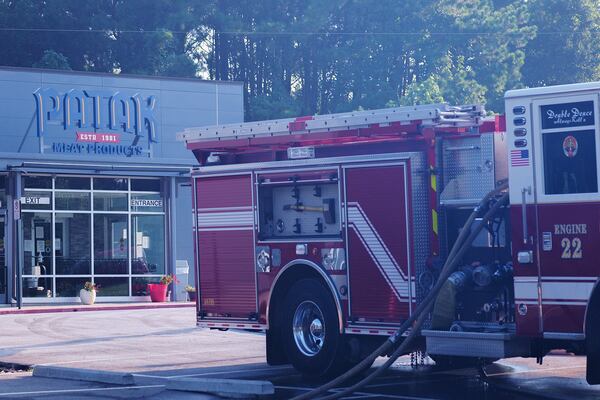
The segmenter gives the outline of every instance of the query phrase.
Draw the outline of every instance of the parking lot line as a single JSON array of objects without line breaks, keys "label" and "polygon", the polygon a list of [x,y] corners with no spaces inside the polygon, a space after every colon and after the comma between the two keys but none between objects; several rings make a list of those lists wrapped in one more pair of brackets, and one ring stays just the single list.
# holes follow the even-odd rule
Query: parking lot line
[{"label": "parking lot line", "polygon": [[40,391],[18,392],[4,393],[0,393],[0,397],[14,396],[21,395],[36,395],[57,394],[80,393],[90,392],[109,391],[125,390],[134,389],[140,389],[159,388],[166,387],[166,385],[148,385],[144,386],[132,386],[122,387],[100,388],[71,389],[50,390]]}]

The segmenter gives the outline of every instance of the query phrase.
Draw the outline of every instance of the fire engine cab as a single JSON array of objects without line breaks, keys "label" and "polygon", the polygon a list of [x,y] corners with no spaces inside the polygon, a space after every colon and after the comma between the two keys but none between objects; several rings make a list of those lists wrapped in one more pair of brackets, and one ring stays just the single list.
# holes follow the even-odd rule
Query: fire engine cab
[{"label": "fire engine cab", "polygon": [[[405,322],[436,284],[441,270],[458,238],[473,226],[466,223],[475,208],[489,209],[507,186],[509,201],[484,221],[480,214],[475,220],[485,226],[461,255],[456,269],[444,281],[416,348],[424,350],[437,362],[470,361],[486,362],[507,357],[541,357],[557,348],[588,356],[588,383],[600,383],[600,277],[599,106],[600,82],[508,91],[505,96],[506,116],[488,116],[480,104],[454,107],[443,104],[395,108],[186,129],[178,135],[201,165],[193,170],[194,237],[198,285],[197,322],[200,327],[220,329],[235,328],[266,331],[268,363],[290,363],[307,375],[333,374],[358,362]],[[482,206],[479,202],[494,189],[499,193]]]}]

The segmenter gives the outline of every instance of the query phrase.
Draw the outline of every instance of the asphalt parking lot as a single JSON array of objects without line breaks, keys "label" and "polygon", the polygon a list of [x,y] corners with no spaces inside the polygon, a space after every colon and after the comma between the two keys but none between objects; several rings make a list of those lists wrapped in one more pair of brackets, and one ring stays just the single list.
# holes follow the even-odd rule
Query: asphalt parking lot
[{"label": "asphalt parking lot", "polygon": [[[214,396],[167,389],[167,381],[174,379],[228,378],[233,379],[265,380],[273,383],[275,390],[274,399],[287,399],[317,386],[319,382],[308,382],[288,366],[269,367],[264,360],[264,336],[255,333],[231,331],[225,332],[196,329],[194,322],[194,309],[181,309],[110,311],[79,313],[16,315],[1,315],[2,339],[0,346],[0,363],[55,366],[133,373],[136,384],[124,385],[36,377],[29,372],[0,374],[0,398],[29,398],[60,399],[91,398],[210,399]],[[546,358],[540,367],[533,360],[517,359],[504,360],[486,368],[484,380],[476,369],[442,370],[431,363],[413,369],[409,357],[400,358],[389,372],[347,399],[404,399],[408,400],[479,399],[497,400],[546,398],[587,400],[600,398],[600,389],[585,384],[585,358],[559,352]]]}]

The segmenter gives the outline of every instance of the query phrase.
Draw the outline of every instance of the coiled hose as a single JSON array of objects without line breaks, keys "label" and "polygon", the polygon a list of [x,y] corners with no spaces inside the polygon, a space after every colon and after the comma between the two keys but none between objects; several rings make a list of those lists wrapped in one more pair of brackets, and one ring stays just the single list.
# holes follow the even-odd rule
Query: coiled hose
[{"label": "coiled hose", "polygon": [[504,183],[487,194],[473,211],[466,222],[449,254],[436,283],[424,300],[420,303],[415,311],[386,342],[353,368],[329,382],[308,392],[295,397],[291,400],[302,400],[313,399],[323,394],[361,372],[372,364],[378,358],[394,348],[401,339],[403,334],[415,323],[408,335],[391,355],[386,362],[365,378],[352,386],[328,396],[322,398],[322,400],[330,400],[337,399],[352,393],[368,384],[383,373],[400,356],[406,352],[412,342],[420,333],[420,329],[432,307],[439,291],[449,276],[454,271],[463,255],[469,248],[471,244],[490,218],[494,216],[502,206],[508,203],[508,194],[506,193],[491,207],[474,229],[470,229],[478,214],[490,201],[494,197],[507,188],[508,184]]}]

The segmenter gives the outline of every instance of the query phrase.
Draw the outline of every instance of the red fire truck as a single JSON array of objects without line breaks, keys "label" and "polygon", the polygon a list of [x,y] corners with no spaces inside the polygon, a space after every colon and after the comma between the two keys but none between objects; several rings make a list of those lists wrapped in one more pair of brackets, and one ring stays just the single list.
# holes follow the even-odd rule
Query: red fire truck
[{"label": "red fire truck", "polygon": [[481,105],[451,107],[443,104],[395,108],[187,129],[178,136],[196,156],[200,166],[193,171],[194,236],[199,293],[197,308],[197,326],[218,329],[236,328],[265,331],[269,364],[290,363],[307,375],[324,375],[356,363],[389,336],[407,319],[433,287],[452,246],[466,226],[468,217],[486,194],[508,179],[509,203],[488,219],[437,296],[431,319],[417,344],[440,363],[455,360],[493,360],[508,357],[543,357],[550,350],[560,348],[588,356],[588,383],[600,383],[600,268],[596,246],[600,246],[599,135],[598,107],[600,82],[509,91],[506,95],[506,115],[487,117]]}]

